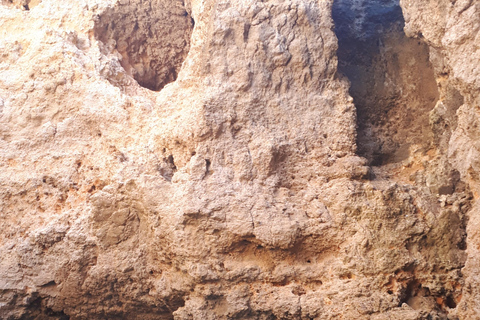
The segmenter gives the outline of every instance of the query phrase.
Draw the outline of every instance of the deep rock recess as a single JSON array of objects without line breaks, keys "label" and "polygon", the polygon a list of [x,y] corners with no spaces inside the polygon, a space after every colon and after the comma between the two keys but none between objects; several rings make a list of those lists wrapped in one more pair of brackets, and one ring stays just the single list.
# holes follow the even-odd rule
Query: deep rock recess
[{"label": "deep rock recess", "polygon": [[159,91],[167,84],[175,81],[189,50],[191,34],[194,26],[194,22],[184,5],[184,0],[176,0],[168,2],[154,1],[118,2],[113,6],[108,8],[100,15],[96,19],[94,32],[96,37],[103,43],[106,53],[119,53],[121,65],[129,75],[133,77],[141,86],[154,91]]},{"label": "deep rock recess", "polygon": [[368,159],[371,164],[375,166],[404,160],[409,157],[410,149],[430,148],[432,134],[429,124],[429,112],[434,108],[439,96],[433,68],[429,60],[429,50],[427,45],[419,40],[408,38],[403,31],[404,22],[401,8],[398,1],[370,1],[362,6],[355,2],[338,0],[334,3],[333,12],[339,44],[339,71],[348,77],[351,83],[350,93],[354,99],[357,110],[358,136],[358,153]]}]

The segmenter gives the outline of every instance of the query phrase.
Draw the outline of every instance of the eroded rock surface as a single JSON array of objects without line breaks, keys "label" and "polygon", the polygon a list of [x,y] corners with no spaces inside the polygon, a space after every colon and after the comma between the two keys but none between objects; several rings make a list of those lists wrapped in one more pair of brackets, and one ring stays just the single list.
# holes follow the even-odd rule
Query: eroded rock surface
[{"label": "eroded rock surface", "polygon": [[[4,319],[475,319],[478,315],[477,248],[477,134],[478,83],[475,47],[478,43],[478,4],[444,1],[441,13],[433,4],[403,3],[392,1],[319,1],[309,0],[229,1],[207,0],[175,1],[149,0],[17,1],[3,0],[0,10],[0,314]],[[454,35],[444,26],[449,23],[458,29]],[[465,56],[470,68],[459,62]],[[433,21],[423,19],[435,12]]]},{"label": "eroded rock surface", "polygon": [[[445,127],[446,131],[437,129],[436,134],[447,151],[449,161],[461,174],[462,179],[469,182],[476,200],[478,196],[478,175],[479,137],[478,126],[480,99],[480,66],[478,62],[480,58],[478,47],[480,43],[480,4],[476,1],[445,1],[418,3],[411,1],[402,1],[406,20],[406,32],[409,36],[418,38],[429,45],[431,49],[430,59],[434,67],[441,98],[431,113],[431,121],[435,126]],[[480,239],[478,233],[480,217],[477,201],[468,215],[467,261],[463,272],[465,281],[462,300],[457,309],[458,317],[465,319],[477,319],[480,314],[480,308],[478,301],[480,295],[478,273],[480,271],[479,248]]]}]

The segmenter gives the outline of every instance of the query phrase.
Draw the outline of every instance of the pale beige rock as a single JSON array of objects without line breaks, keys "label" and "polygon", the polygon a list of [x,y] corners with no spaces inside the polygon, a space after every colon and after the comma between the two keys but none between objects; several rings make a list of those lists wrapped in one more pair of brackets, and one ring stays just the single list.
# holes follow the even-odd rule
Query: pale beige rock
[{"label": "pale beige rock", "polygon": [[[422,90],[411,89],[395,110],[414,101],[423,114],[415,124],[415,132],[427,132],[425,139],[415,140],[408,132],[400,111],[394,122],[400,133],[381,131],[389,126],[376,126],[380,139],[393,137],[395,143],[416,145],[391,162],[370,169],[371,160],[357,156],[357,118],[347,79],[337,72],[337,44],[332,17],[332,1],[300,0],[243,1],[215,0],[167,1],[104,0],[44,1],[3,1],[0,7],[0,283],[0,317],[7,319],[420,319],[444,319],[452,315],[475,317],[473,311],[459,311],[454,305],[474,305],[475,294],[466,295],[461,271],[466,261],[475,261],[471,247],[464,253],[465,213],[472,207],[468,185],[453,175],[455,168],[470,185],[475,179],[460,157],[465,153],[465,144],[452,145],[466,121],[472,110],[466,103],[458,109],[458,125],[454,130],[451,116],[458,92],[465,98],[469,87],[476,84],[475,75],[460,72],[437,91],[428,83],[429,96],[443,101],[423,105]],[[438,78],[438,65],[429,54],[434,69],[420,58],[407,68],[387,67],[388,72],[401,71],[401,80],[391,84],[405,91],[419,69]],[[413,51],[427,54],[428,48],[405,41],[404,62]],[[449,141],[439,126],[444,122],[452,125]],[[444,62],[447,70],[457,70],[460,62]],[[369,10],[366,2],[359,1],[360,10]],[[437,46],[436,55],[447,56]]]}]

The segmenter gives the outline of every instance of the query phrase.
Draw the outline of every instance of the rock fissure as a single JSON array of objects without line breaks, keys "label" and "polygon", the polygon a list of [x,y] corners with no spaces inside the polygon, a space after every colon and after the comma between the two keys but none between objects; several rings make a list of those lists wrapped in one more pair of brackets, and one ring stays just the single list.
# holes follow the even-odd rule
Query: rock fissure
[{"label": "rock fissure", "polygon": [[354,2],[338,0],[334,2],[333,13],[339,45],[338,55],[339,59],[339,71],[350,80],[350,89],[357,111],[357,138],[358,154],[368,159],[371,165],[376,166],[402,162],[417,153],[425,153],[432,148],[432,135],[429,124],[429,112],[433,110],[439,98],[438,90],[432,65],[429,60],[429,50],[427,45],[416,39],[408,38],[403,31],[404,21],[399,1],[386,1]]},{"label": "rock fissure", "polygon": [[[442,208],[436,222],[429,226],[421,241],[411,239],[416,246],[406,245],[410,254],[419,249],[424,254],[433,249],[439,253],[445,245],[452,254],[457,254],[460,259],[450,266],[441,266],[432,261],[432,270],[439,274],[453,270],[459,272],[466,265],[463,253],[466,249],[467,227],[467,214],[471,207],[472,196],[469,189],[461,179],[459,173],[452,165],[448,157],[448,141],[456,127],[457,119],[456,111],[463,103],[463,98],[456,89],[446,84],[445,74],[435,69],[435,50],[419,39],[407,38],[404,32],[405,24],[399,1],[385,1],[353,2],[336,0],[333,7],[336,34],[339,40],[339,72],[350,80],[350,91],[357,110],[357,151],[359,155],[365,157],[372,168],[371,180],[396,181],[417,192],[417,201],[437,198]],[[454,277],[457,284],[454,289],[443,280],[437,281],[442,290],[433,289],[431,280],[426,280],[425,275],[415,278],[424,271],[416,262],[408,272],[414,276],[400,292],[399,308],[405,303],[417,311],[428,305],[441,314],[448,315],[462,300],[461,278]],[[443,244],[438,241],[438,233],[450,239]],[[453,225],[458,229],[444,232]],[[425,286],[425,280],[431,283]]]}]

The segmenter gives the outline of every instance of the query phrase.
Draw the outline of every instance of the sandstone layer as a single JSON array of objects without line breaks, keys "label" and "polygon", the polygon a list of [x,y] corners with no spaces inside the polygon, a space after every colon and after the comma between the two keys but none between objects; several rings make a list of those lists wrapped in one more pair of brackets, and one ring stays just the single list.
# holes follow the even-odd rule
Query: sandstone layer
[{"label": "sandstone layer", "polygon": [[479,175],[480,5],[475,1],[453,1],[241,0],[2,0],[0,7],[0,316],[4,319],[474,319],[480,318],[480,257]]}]

